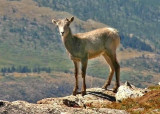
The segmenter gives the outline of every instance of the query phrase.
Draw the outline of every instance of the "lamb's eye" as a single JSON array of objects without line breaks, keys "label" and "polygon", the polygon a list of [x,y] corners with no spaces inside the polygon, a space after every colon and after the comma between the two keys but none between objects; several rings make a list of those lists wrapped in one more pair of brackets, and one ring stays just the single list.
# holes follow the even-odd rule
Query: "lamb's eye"
[{"label": "lamb's eye", "polygon": [[60,23],[62,22],[58,22],[58,25],[62,24]]}]

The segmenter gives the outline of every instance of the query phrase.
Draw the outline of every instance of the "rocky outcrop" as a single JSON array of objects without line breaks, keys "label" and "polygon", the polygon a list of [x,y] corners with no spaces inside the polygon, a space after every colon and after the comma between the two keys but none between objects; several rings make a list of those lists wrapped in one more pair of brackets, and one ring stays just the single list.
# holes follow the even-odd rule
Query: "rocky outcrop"
[{"label": "rocky outcrop", "polygon": [[123,99],[130,98],[134,98],[143,96],[143,95],[149,91],[150,90],[146,89],[137,88],[133,85],[132,85],[128,82],[124,83],[126,84],[120,86],[118,89],[118,91],[115,96],[116,97],[116,101],[122,101]]},{"label": "rocky outcrop", "polygon": [[126,114],[128,113],[122,110],[118,110],[103,108],[78,108],[68,107],[63,105],[53,104],[33,104],[23,101],[16,101],[12,102],[2,101],[1,102],[3,105],[0,106],[0,114],[102,114],[106,113],[113,114]]},{"label": "rocky outcrop", "polygon": [[[115,109],[103,108],[109,106],[111,102],[112,103],[117,101],[121,101],[124,99],[129,98],[133,98],[142,96],[148,91],[147,89],[143,89],[137,88],[129,83],[127,81],[125,84],[120,86],[117,93],[116,94],[109,90],[105,90],[100,88],[93,88],[87,89],[87,95],[83,96],[80,95],[82,94],[78,94],[77,96],[70,95],[70,96],[55,98],[46,98],[39,101],[35,104],[26,102],[27,101],[15,101],[11,102],[5,101],[0,101],[0,114],[109,114],[126,114],[128,113],[124,110],[117,110]],[[137,109],[140,110],[142,109]]]},{"label": "rocky outcrop", "polygon": [[102,114],[106,113],[113,114],[127,114],[127,112],[123,110],[119,110],[113,109],[103,108],[103,104],[104,105],[114,102],[112,101],[115,101],[115,94],[111,91],[107,91],[100,88],[90,88],[92,89],[87,89],[87,95],[83,96],[80,95],[80,94],[76,96],[69,96],[57,98],[49,98],[43,99],[37,102],[37,104],[34,104],[23,101],[16,101],[12,102],[4,101],[0,101],[0,114],[7,114],[5,113],[12,114],[64,114],[62,113],[69,114]]},{"label": "rocky outcrop", "polygon": [[61,105],[65,105],[71,107],[85,107],[83,108],[90,107],[102,107],[103,104],[108,104],[113,102],[114,100],[115,102],[115,93],[114,93],[111,91],[106,90],[99,88],[89,88],[91,89],[87,89],[87,95],[83,96],[80,94],[79,94],[75,96],[72,96],[74,95],[58,98],[53,98],[43,99],[37,102],[39,104],[51,104],[55,103]]}]

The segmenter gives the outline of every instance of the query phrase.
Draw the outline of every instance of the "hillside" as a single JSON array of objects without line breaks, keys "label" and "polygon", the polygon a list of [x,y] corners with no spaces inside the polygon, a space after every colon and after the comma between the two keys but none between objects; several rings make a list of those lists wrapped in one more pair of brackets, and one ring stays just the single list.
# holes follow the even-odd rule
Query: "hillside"
[{"label": "hillside", "polygon": [[[13,1],[1,0],[0,8],[0,27],[1,25],[0,34],[0,67],[14,65],[17,66],[21,65],[24,66],[26,65],[30,67],[41,66],[45,66],[50,67],[54,70],[59,70],[64,71],[66,68],[67,70],[72,67],[67,56],[65,53],[65,50],[60,38],[59,34],[57,34],[57,29],[55,28],[56,26],[51,23],[51,19],[54,18],[63,18],[60,16],[67,17],[71,17],[72,15],[66,12],[55,12],[48,8],[42,8],[37,6],[36,3],[31,0],[27,1]],[[82,21],[77,18],[76,18],[75,22],[72,26],[72,27],[77,29],[73,29],[73,32],[80,31],[85,31],[97,28],[103,27],[106,25],[92,21],[88,21],[86,22]]]},{"label": "hillside", "polygon": [[[105,10],[106,10],[103,5],[102,1],[99,2],[95,1],[96,2],[85,1],[86,5],[91,2],[91,7],[102,5],[103,7],[95,10],[96,17],[92,17],[93,14],[89,15],[82,11],[76,10],[76,8],[70,7],[70,10],[66,9],[68,6],[66,5],[77,6],[82,6],[81,10],[85,9],[87,11],[80,1],[73,5],[76,2],[67,1],[63,4],[56,0],[56,7],[52,7],[55,5],[55,1],[46,2],[41,0],[37,1],[29,0],[0,0],[0,66],[1,74],[0,79],[1,79],[0,83],[2,87],[0,90],[1,95],[4,96],[4,99],[14,100],[21,99],[27,99],[27,101],[34,102],[38,99],[52,96],[53,94],[56,96],[62,96],[70,94],[74,83],[64,83],[66,78],[54,77],[57,71],[60,77],[64,72],[69,75],[73,75],[73,66],[66,53],[57,29],[56,26],[51,23],[51,19],[53,18],[57,19],[75,16],[75,20],[71,26],[73,33],[89,31],[94,29],[103,27],[108,26],[112,26],[116,28],[120,31],[121,37],[121,45],[117,52],[118,56],[121,66],[121,82],[125,82],[127,80],[131,82],[135,85],[139,87],[146,87],[160,81],[159,75],[160,71],[160,55],[157,53],[159,49],[157,45],[159,46],[159,36],[155,37],[157,34],[156,30],[154,35],[152,33],[146,37],[145,36],[150,33],[147,31],[143,31],[143,35],[141,32],[131,32],[135,27],[130,25],[131,15],[127,18],[125,15],[120,18],[119,24],[116,23],[114,16],[110,16],[104,21],[108,14]],[[91,76],[96,80],[100,80],[94,86],[102,87],[104,81],[107,77],[109,70],[103,58],[100,57],[93,60],[90,60],[88,66],[87,74]],[[15,72],[11,72],[10,69],[14,67],[18,69],[19,68],[28,68],[33,70],[35,68],[50,68],[52,73],[43,75],[43,72],[38,72],[39,74],[34,77],[29,77],[32,76],[32,72],[20,74],[19,78],[15,77]],[[53,82],[59,82],[60,89],[56,89],[56,84],[49,83],[45,80],[45,76],[52,77]],[[28,88],[33,88],[31,83],[35,83],[33,90],[28,92]],[[108,1],[110,5],[114,5],[118,2],[115,2]],[[99,14],[105,14],[102,21]],[[18,98],[13,91],[19,92]],[[41,90],[42,93],[35,99],[36,96]],[[64,86],[71,89],[64,91],[61,90],[65,90]],[[43,91],[47,91],[48,95],[46,97]],[[159,28],[151,27],[153,31]],[[53,87],[57,92],[51,92]],[[114,12],[110,6],[110,10],[106,11]],[[142,27],[141,24],[143,23],[138,23],[137,27],[138,26]],[[14,96],[12,99],[6,95]],[[155,50],[153,43],[158,48]],[[31,93],[35,95],[29,98]],[[92,7],[89,12],[93,13]],[[152,35],[153,39],[148,39]],[[145,37],[147,40],[143,41]],[[73,77],[70,78],[75,82],[74,81]],[[42,82],[45,84],[41,86]],[[104,4],[107,3],[103,0]],[[141,5],[141,2],[137,3]],[[118,11],[117,13],[112,15],[117,15]],[[135,17],[139,19],[141,17]],[[132,26],[127,28],[126,26]],[[101,13],[100,9],[103,11]],[[27,97],[22,97],[24,95]],[[126,21],[126,24],[123,23]],[[122,19],[124,16],[124,20]],[[39,91],[37,90],[42,89]]]},{"label": "hillside", "polygon": [[[74,77],[72,74],[68,74],[59,72],[53,72],[52,74],[44,73],[39,73],[41,74],[35,73],[12,73],[7,74],[4,76],[0,76],[0,100],[14,101],[17,100],[24,100],[31,103],[34,103],[44,98],[53,97],[63,97],[71,94],[74,86]],[[105,80],[94,77],[88,76],[86,78],[87,86],[88,88],[95,87],[101,87],[104,83],[104,81]],[[79,80],[81,83],[81,78]]]},{"label": "hillside", "polygon": [[62,0],[56,1],[58,0],[48,0],[48,2],[45,1],[47,0],[33,0],[35,1],[41,6],[49,7],[57,11],[66,11],[71,13],[83,20],[93,19],[93,20],[101,22],[116,28],[121,32],[125,34],[132,34],[139,37],[139,39],[148,43],[152,45],[157,52],[159,52],[160,46],[160,36],[159,32],[160,26],[160,1],[156,0],[151,0],[153,1],[147,0],[115,0],[117,1],[109,0],[98,0],[100,1],[92,0],[85,0],[81,1],[77,0],[67,0],[69,1]]}]

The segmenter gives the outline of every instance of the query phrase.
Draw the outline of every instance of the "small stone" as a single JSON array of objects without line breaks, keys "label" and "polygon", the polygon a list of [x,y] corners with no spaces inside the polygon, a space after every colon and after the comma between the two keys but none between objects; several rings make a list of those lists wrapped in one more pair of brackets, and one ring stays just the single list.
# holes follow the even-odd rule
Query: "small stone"
[{"label": "small stone", "polygon": [[75,101],[71,101],[67,99],[63,99],[63,104],[64,104],[69,107],[79,107],[79,106]]},{"label": "small stone", "polygon": [[155,109],[151,112],[158,113],[156,114],[160,113],[160,109]]},{"label": "small stone", "polygon": [[141,112],[144,111],[144,108],[136,108],[138,109],[134,109],[133,111],[137,111]]},{"label": "small stone", "polygon": [[3,101],[0,101],[0,107],[3,107],[5,104]]}]

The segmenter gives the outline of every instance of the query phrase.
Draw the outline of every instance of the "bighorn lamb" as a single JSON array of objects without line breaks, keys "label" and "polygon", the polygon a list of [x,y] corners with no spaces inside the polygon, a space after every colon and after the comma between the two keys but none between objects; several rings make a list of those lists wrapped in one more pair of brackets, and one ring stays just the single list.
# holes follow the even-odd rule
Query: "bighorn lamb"
[{"label": "bighorn lamb", "polygon": [[97,29],[89,32],[84,33],[72,34],[70,27],[71,22],[75,19],[74,18],[73,16],[72,18],[68,19],[55,20],[54,18],[52,21],[52,23],[54,23],[58,26],[61,37],[66,49],[67,49],[68,52],[70,57],[74,64],[75,68],[75,86],[73,90],[73,95],[75,95],[77,94],[78,84],[78,76],[79,62],[81,62],[82,69],[81,67],[82,73],[83,83],[81,92],[82,96],[86,94],[86,87],[85,78],[87,65],[88,59],[91,59],[96,57],[102,55],[109,65],[110,69],[110,72],[107,80],[102,88],[107,89],[107,88],[110,84],[114,73],[115,71],[116,81],[115,87],[112,91],[117,92],[117,90],[120,84],[120,66],[117,60],[116,55],[116,50],[118,46],[120,43],[120,37],[117,30],[109,27]]}]

